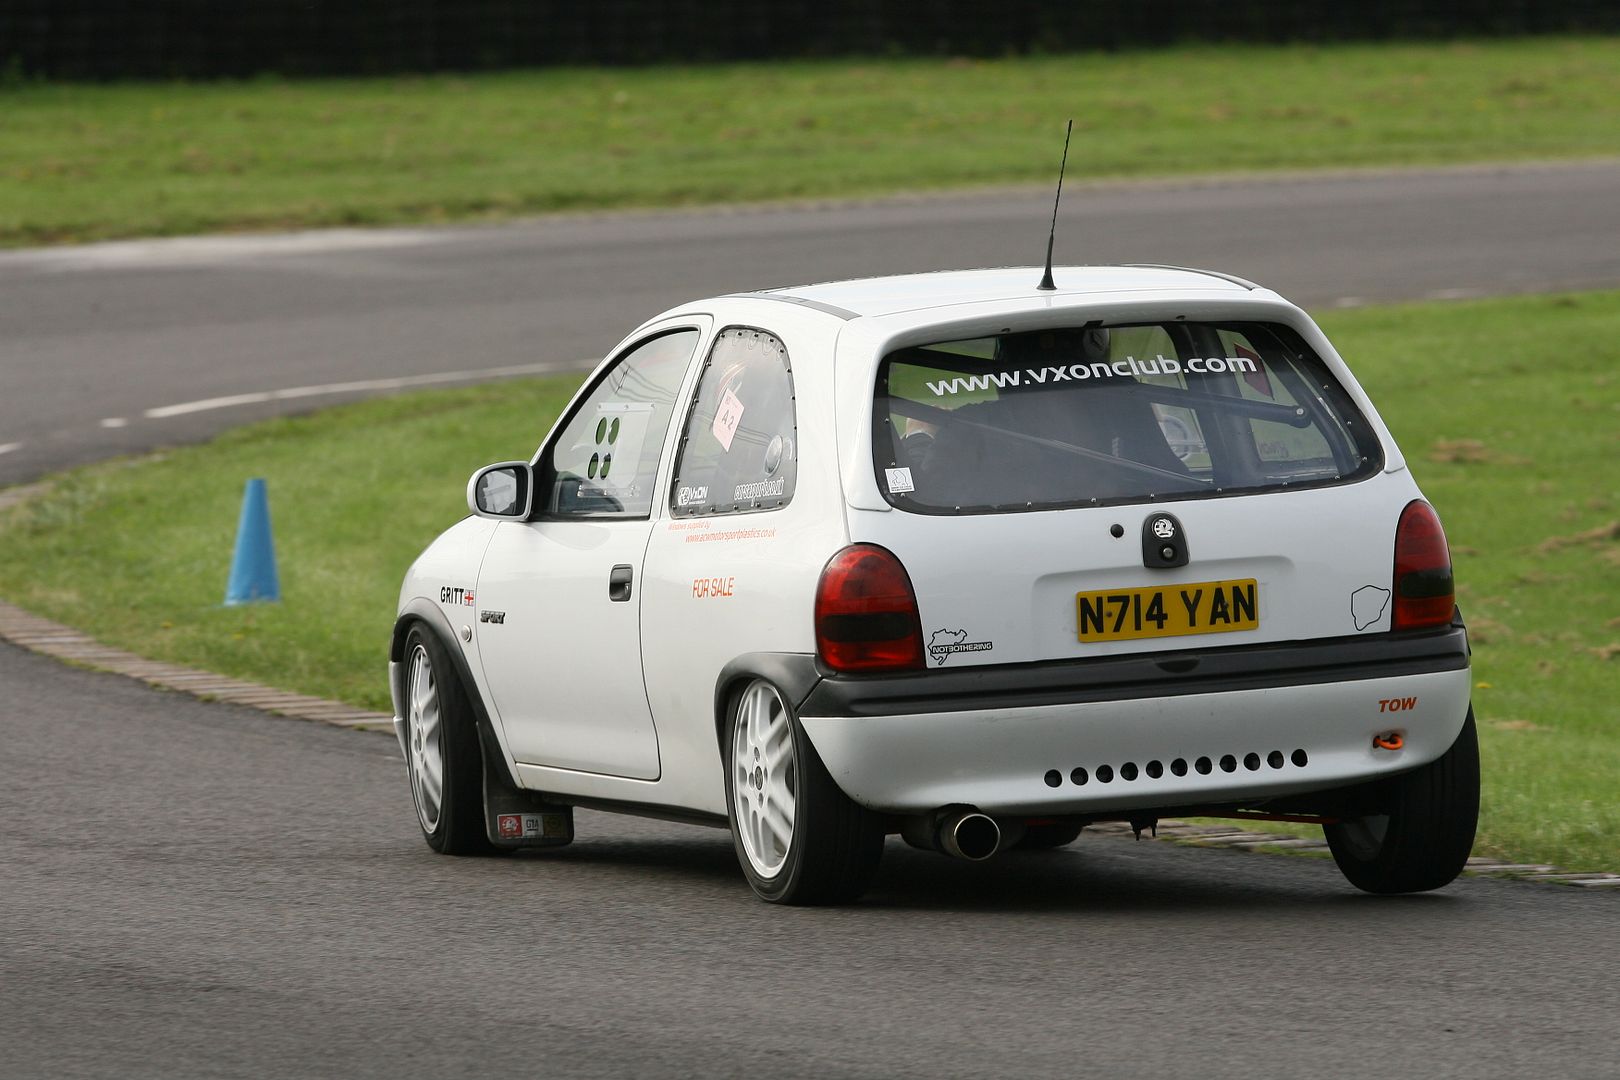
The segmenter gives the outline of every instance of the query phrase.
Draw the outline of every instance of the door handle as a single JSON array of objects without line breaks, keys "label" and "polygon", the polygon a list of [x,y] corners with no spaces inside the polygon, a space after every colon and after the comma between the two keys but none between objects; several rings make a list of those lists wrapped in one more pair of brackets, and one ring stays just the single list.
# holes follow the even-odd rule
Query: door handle
[{"label": "door handle", "polygon": [[608,594],[611,602],[625,602],[631,599],[632,591],[633,568],[630,564],[620,564],[614,566],[610,573]]}]

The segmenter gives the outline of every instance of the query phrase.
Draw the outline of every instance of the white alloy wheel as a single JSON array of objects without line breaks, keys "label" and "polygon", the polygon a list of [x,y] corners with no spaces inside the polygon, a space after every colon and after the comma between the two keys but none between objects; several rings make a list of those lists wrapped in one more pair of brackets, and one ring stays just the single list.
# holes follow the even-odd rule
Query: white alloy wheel
[{"label": "white alloy wheel", "polygon": [[417,643],[411,658],[408,687],[407,730],[410,753],[410,770],[414,798],[424,832],[432,835],[438,827],[441,815],[445,759],[443,743],[442,714],[437,683],[431,660],[425,647]]},{"label": "white alloy wheel", "polygon": [[742,846],[754,872],[762,879],[771,879],[781,872],[793,840],[798,790],[798,778],[791,718],[776,688],[763,680],[752,683],[741,696],[732,736],[731,759],[733,810]]}]

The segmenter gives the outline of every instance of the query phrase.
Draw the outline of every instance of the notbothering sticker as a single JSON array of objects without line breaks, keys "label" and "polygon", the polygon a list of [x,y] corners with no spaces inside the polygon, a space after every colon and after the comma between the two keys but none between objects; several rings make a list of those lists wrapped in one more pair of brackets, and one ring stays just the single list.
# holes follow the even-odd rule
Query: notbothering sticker
[{"label": "notbothering sticker", "polygon": [[896,494],[911,492],[915,490],[911,469],[907,467],[885,469],[887,485],[890,492]]},{"label": "notbothering sticker", "polygon": [[967,642],[968,633],[964,630],[941,629],[932,633],[928,649],[938,665],[943,665],[950,656],[958,653],[991,651],[995,647],[992,641]]},{"label": "notbothering sticker", "polygon": [[1387,606],[1391,595],[1390,590],[1367,584],[1355,590],[1351,595],[1351,611],[1355,628],[1360,631],[1370,628],[1380,621]]},{"label": "notbothering sticker", "polygon": [[743,415],[744,405],[731,389],[727,388],[723,394],[711,428],[712,432],[725,451],[729,452]]}]

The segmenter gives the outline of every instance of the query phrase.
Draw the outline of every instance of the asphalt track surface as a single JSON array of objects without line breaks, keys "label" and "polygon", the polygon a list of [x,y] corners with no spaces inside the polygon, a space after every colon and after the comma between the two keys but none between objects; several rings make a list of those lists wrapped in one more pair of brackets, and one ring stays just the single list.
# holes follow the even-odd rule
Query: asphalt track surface
[{"label": "asphalt track surface", "polygon": [[581,812],[574,846],[526,857],[458,860],[434,856],[417,835],[401,762],[391,740],[153,691],[126,678],[81,672],[0,644],[0,684],[8,688],[1,734],[0,1073],[10,1078],[59,1076],[1016,1077],[1613,1077],[1620,1050],[1614,981],[1620,894],[1477,878],[1430,895],[1383,900],[1355,894],[1328,861],[1084,837],[1070,850],[973,865],[913,851],[891,840],[876,888],[858,908],[786,909],[759,904],[739,875],[727,833]]},{"label": "asphalt track surface", "polygon": [[[1620,1056],[1620,894],[1471,878],[1433,895],[1381,900],[1355,894],[1327,861],[1085,837],[1071,850],[972,866],[892,845],[872,895],[852,909],[787,911],[754,901],[722,832],[580,812],[572,848],[518,859],[453,860],[432,856],[417,835],[401,760],[389,739],[211,704],[0,648],[0,1076],[649,1076],[1613,1076]],[[164,408],[218,397],[589,358],[654,310],[703,293],[879,271],[1028,261],[1040,253],[1045,197],[1035,192],[812,209],[581,218],[504,227],[129,245],[0,256],[0,448],[0,484],[109,454],[198,438],[256,416],[312,407],[388,385],[183,411]],[[1067,201],[1059,250],[1068,261],[1165,261],[1211,265],[1261,279],[1309,305],[1620,284],[1620,164],[1090,189]]]},{"label": "asphalt track surface", "polygon": [[[815,207],[557,218],[501,226],[152,241],[0,254],[0,485],[22,482],[59,466],[201,438],[256,417],[314,408],[406,380],[535,365],[574,367],[597,358],[641,321],[672,305],[709,295],[869,274],[1035,263],[1044,256],[1051,192],[1020,191]],[[1299,178],[1088,186],[1069,177],[1056,250],[1059,263],[1160,262],[1220,269],[1259,281],[1308,306],[1601,287],[1620,283],[1620,160],[1557,166],[1481,167]],[[295,396],[202,409],[194,404],[278,392]],[[370,384],[347,394],[306,391],[358,381]],[[510,456],[532,451],[525,431]]]}]

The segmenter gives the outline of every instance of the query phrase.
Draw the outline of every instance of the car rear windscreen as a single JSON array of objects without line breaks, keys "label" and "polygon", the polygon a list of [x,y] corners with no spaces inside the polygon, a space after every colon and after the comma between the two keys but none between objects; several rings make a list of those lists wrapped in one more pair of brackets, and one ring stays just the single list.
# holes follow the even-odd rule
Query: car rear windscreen
[{"label": "car rear windscreen", "polygon": [[880,366],[876,389],[874,454],[879,485],[894,506],[919,513],[985,513],[1229,495],[1345,482],[1373,474],[1384,463],[1377,438],[1344,390],[1296,332],[1283,325],[1249,322],[1178,322],[1032,331],[904,348],[888,355]]}]

